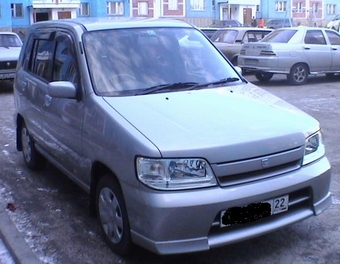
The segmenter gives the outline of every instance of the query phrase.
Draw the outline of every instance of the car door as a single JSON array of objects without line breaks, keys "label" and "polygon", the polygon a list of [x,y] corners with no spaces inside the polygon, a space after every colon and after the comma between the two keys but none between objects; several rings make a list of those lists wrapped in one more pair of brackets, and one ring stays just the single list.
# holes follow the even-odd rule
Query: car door
[{"label": "car door", "polygon": [[45,150],[48,148],[46,142],[44,130],[44,125],[46,121],[46,117],[42,109],[44,104],[49,78],[48,74],[51,68],[51,59],[53,55],[54,43],[49,40],[51,36],[51,32],[39,31],[35,31],[28,40],[22,56],[24,56],[22,64],[19,64],[16,77],[16,89],[20,95],[21,98],[20,103],[21,104],[20,108],[23,109],[23,115],[25,122],[25,124],[31,134],[35,140],[37,146]]},{"label": "car door", "polygon": [[325,31],[330,43],[331,47],[331,54],[332,60],[331,67],[331,71],[340,71],[340,35],[333,31],[327,30]]},{"label": "car door", "polygon": [[[52,159],[67,172],[72,175],[76,175],[81,163],[81,154],[82,150],[81,137],[81,130],[83,121],[84,113],[83,101],[81,99],[81,91],[78,99],[59,98],[53,97],[46,93],[43,110],[46,117],[45,129],[46,139],[50,147],[52,155]],[[80,92],[80,81],[78,65],[76,55],[75,43],[71,34],[64,32],[56,32],[54,41],[55,45],[54,55],[52,64],[51,79],[52,82],[59,81],[71,82]]]},{"label": "car door", "polygon": [[315,72],[330,71],[331,67],[332,59],[330,46],[327,43],[324,35],[321,29],[320,30],[316,29],[311,29],[306,31],[304,40],[303,49],[304,56],[309,65],[310,72]]}]

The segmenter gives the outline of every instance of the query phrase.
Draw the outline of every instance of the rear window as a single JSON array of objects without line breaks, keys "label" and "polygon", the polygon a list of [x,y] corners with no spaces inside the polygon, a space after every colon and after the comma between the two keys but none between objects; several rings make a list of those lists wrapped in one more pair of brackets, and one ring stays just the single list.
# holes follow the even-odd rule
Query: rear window
[{"label": "rear window", "polygon": [[262,42],[281,43],[288,43],[293,36],[294,36],[297,31],[297,30],[286,29],[284,30],[276,30],[274,31],[270,34],[266,36],[261,40]]},{"label": "rear window", "polygon": [[233,44],[235,41],[238,34],[238,31],[236,30],[219,30],[214,33],[214,34],[211,38],[212,41],[217,42],[221,42]]}]

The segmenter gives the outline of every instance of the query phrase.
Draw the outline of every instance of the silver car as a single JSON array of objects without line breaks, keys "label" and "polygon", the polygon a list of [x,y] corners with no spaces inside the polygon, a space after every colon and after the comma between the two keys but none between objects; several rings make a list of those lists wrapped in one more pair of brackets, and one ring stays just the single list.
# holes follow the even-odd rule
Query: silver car
[{"label": "silver car", "polygon": [[22,45],[22,42],[20,38],[16,33],[12,32],[0,32],[0,80],[14,79],[16,70],[17,63],[21,49]]},{"label": "silver car", "polygon": [[27,29],[14,83],[14,96],[16,105],[17,149],[22,151],[26,165],[32,169],[42,169],[46,158],[89,193],[90,210],[98,216],[104,238],[112,250],[119,254],[128,254],[133,243],[159,254],[172,254],[202,251],[257,236],[320,213],[330,205],[331,165],[326,157],[319,122],[291,105],[246,81],[240,74],[240,69],[234,69],[201,31],[183,22],[163,20],[87,20],[48,21],[37,23]]},{"label": "silver car", "polygon": [[243,45],[238,60],[238,64],[243,70],[255,72],[256,79],[266,82],[270,80],[274,74],[285,74],[292,85],[300,85],[306,83],[309,75],[325,74],[332,77],[335,73],[340,73],[340,34],[331,29],[304,27],[294,27],[275,30],[272,34],[268,35],[258,43],[248,43]]},{"label": "silver car", "polygon": [[241,27],[236,27],[234,28],[222,28],[217,30],[211,37],[211,39],[216,47],[218,47],[225,56],[236,66],[237,64],[238,56],[242,48],[242,44],[250,42],[257,42],[264,38],[268,34],[273,31],[270,29],[257,28]]}]

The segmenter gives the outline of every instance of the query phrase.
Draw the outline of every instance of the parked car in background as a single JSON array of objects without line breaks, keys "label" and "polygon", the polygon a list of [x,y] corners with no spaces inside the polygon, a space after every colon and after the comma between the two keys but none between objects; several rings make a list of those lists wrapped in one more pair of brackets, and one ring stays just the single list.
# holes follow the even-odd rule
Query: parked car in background
[{"label": "parked car in background", "polygon": [[207,38],[211,38],[211,36],[219,29],[217,28],[213,28],[207,27],[209,28],[200,28],[201,31],[207,36],[209,37]]},{"label": "parked car in background", "polygon": [[211,39],[216,47],[220,49],[223,54],[234,64],[232,65],[237,65],[237,60],[243,43],[256,42],[260,40],[265,36],[271,32],[272,32],[272,29],[240,27],[234,28],[225,28],[219,29],[212,35]]},{"label": "parked car in background", "polygon": [[340,34],[333,30],[323,28],[303,27],[296,27],[294,28],[284,28],[276,30],[257,43],[247,43],[243,45],[238,60],[238,65],[245,70],[254,72],[257,79],[261,81],[268,81],[272,78],[273,74],[285,74],[292,85],[300,85],[305,83],[309,75],[324,74],[331,76],[336,73],[340,73]]},{"label": "parked car in background", "polygon": [[3,80],[10,79],[14,79],[17,63],[22,45],[22,42],[20,38],[16,33],[10,32],[0,32],[0,81]]},{"label": "parked car in background", "polygon": [[331,204],[330,186],[331,166],[326,156],[319,122],[294,106],[248,82],[240,73],[240,69],[233,67],[204,34],[196,28],[184,22],[159,19],[133,20],[121,18],[113,20],[82,19],[72,20],[62,19],[35,23],[27,29],[14,83],[14,98],[16,107],[17,149],[22,151],[25,164],[32,169],[41,169],[46,158],[90,194],[89,208],[97,215],[105,241],[115,253],[125,254],[131,251],[133,243],[159,254],[175,254],[202,251],[261,235],[320,213]]},{"label": "parked car in background", "polygon": [[292,19],[288,18],[284,19],[270,19],[266,21],[264,27],[267,28],[274,29],[286,27],[291,27],[295,26],[295,25]]},{"label": "parked car in background", "polygon": [[241,27],[244,25],[237,20],[219,20],[221,21],[217,21],[212,25],[210,26],[213,27],[218,28],[225,27]]},{"label": "parked car in background", "polygon": [[326,27],[330,29],[334,29],[336,31],[340,33],[340,14],[338,15],[336,15],[333,20],[329,22],[326,26]]}]

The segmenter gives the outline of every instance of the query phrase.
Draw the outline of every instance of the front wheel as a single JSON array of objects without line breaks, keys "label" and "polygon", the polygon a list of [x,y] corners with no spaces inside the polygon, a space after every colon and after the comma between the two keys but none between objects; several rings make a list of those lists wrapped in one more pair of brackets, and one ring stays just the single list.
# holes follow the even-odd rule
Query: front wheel
[{"label": "front wheel", "polygon": [[125,255],[130,251],[132,244],[130,233],[130,228],[124,198],[118,183],[112,174],[107,174],[102,177],[99,181],[97,188],[96,195],[96,206],[97,214],[99,218],[100,225],[106,241],[110,248],[116,253],[121,255]]},{"label": "front wheel", "polygon": [[290,73],[287,77],[289,81],[292,85],[301,85],[306,83],[308,78],[309,72],[307,65],[303,64],[295,64],[291,69]]},{"label": "front wheel", "polygon": [[21,142],[23,157],[27,167],[33,170],[39,170],[43,168],[46,162],[45,158],[36,150],[35,143],[27,128],[25,124],[22,124],[21,127],[20,134]]},{"label": "front wheel", "polygon": [[273,77],[273,73],[259,72],[257,73],[255,73],[255,77],[261,82],[267,82]]}]

